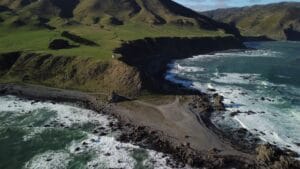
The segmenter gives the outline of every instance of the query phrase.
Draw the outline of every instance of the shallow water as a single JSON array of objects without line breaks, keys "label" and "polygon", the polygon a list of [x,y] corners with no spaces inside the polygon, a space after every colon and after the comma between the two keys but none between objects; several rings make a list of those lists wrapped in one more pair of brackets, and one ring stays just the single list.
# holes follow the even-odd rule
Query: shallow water
[{"label": "shallow water", "polygon": [[172,168],[166,163],[176,163],[169,156],[155,151],[144,149],[128,143],[121,143],[115,139],[121,131],[112,131],[109,123],[116,123],[116,120],[108,116],[99,114],[93,111],[77,107],[78,106],[67,104],[57,104],[49,102],[37,102],[30,100],[26,100],[11,96],[0,96],[0,169],[16,169],[20,168],[29,169],[76,169],[129,168],[139,169],[166,168]]},{"label": "shallow water", "polygon": [[[166,79],[182,84],[186,86],[198,89],[204,92],[214,93],[214,90],[225,97],[225,103],[228,111],[221,118],[219,115],[213,118],[214,123],[219,127],[223,129],[230,129],[242,127],[247,129],[252,133],[258,136],[263,140],[279,146],[283,148],[288,148],[300,153],[300,70],[300,42],[251,42],[245,44],[249,47],[257,49],[255,50],[221,52],[210,55],[199,55],[192,58],[176,61],[168,66],[171,68],[166,75]],[[240,114],[231,118],[230,113],[238,110],[243,111],[253,111],[258,113],[252,115]]]}]

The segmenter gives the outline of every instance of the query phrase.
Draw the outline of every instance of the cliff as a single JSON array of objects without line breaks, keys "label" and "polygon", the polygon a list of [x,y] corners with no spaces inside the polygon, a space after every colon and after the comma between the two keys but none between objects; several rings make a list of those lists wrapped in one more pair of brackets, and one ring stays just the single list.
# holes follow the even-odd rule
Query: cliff
[{"label": "cliff", "polygon": [[181,86],[167,85],[169,84],[164,78],[165,73],[167,69],[167,64],[176,59],[182,59],[190,57],[194,55],[213,52],[218,51],[232,49],[240,49],[245,47],[239,39],[231,36],[226,37],[218,37],[186,38],[147,38],[123,43],[121,47],[116,49],[115,52],[124,56],[119,59],[127,64],[134,67],[138,69],[141,75],[142,81],[142,89],[145,89],[160,93],[165,92],[180,92],[179,88],[177,88]]},{"label": "cliff", "polygon": [[[0,79],[2,83],[9,82],[30,83],[66,89],[73,89],[90,92],[107,95],[114,91],[127,96],[135,96],[139,94],[141,81],[140,80],[139,73],[136,69],[116,60],[108,61],[101,61],[90,58],[55,56],[49,54],[45,54],[13,52],[0,55],[0,61],[8,61],[5,67],[2,67],[0,71],[2,75]],[[1,64],[5,62],[0,62]]]},{"label": "cliff", "polygon": [[147,38],[140,40],[130,41],[125,43],[119,48],[115,49],[115,53],[120,53],[123,57],[119,58],[120,60],[115,59],[104,61],[91,58],[56,56],[48,54],[27,53],[17,52],[8,53],[0,55],[0,63],[4,65],[0,68],[1,82],[16,82],[38,84],[60,88],[73,89],[109,95],[114,91],[123,96],[132,97],[138,96],[142,90],[146,90],[154,92],[174,92],[180,90],[175,89],[164,80],[164,74],[167,68],[167,64],[174,59],[180,59],[190,57],[198,54],[235,48],[244,48],[243,44],[236,38],[229,36],[230,37],[184,38]]}]

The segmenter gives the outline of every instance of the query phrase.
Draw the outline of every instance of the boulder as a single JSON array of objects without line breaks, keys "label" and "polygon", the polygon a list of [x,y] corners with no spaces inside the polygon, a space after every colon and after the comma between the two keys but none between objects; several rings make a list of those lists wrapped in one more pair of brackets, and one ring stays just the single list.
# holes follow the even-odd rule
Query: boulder
[{"label": "boulder", "polygon": [[261,145],[256,148],[256,150],[257,154],[256,159],[259,163],[263,163],[267,164],[273,162],[276,157],[276,153],[272,146],[269,144],[265,144],[267,145]]},{"label": "boulder", "polygon": [[108,101],[111,103],[115,103],[124,101],[131,100],[123,96],[121,96],[115,92],[112,92],[110,96],[108,97]]},{"label": "boulder", "polygon": [[219,111],[223,111],[225,110],[225,106],[223,102],[224,98],[223,96],[216,94],[214,94],[213,97],[213,104],[214,110]]}]

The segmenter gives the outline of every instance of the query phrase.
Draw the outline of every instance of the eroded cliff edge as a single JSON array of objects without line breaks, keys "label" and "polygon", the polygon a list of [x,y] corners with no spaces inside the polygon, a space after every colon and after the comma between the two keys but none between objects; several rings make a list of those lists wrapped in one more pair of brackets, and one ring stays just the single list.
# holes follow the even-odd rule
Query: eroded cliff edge
[{"label": "eroded cliff edge", "polygon": [[[161,93],[179,92],[179,94],[185,94],[180,92],[179,87],[166,81],[164,76],[167,70],[167,64],[173,60],[186,58],[201,54],[231,49],[242,49],[246,47],[243,44],[239,39],[232,36],[228,36],[226,37],[213,37],[191,38],[169,38],[165,37],[157,38],[147,38],[123,43],[121,47],[115,50],[116,53],[120,53],[123,57],[120,58],[120,60],[131,66],[135,67],[140,73],[142,81],[142,89],[150,90],[151,91]],[[182,92],[187,92],[186,90]]]},{"label": "eroded cliff edge", "polygon": [[118,59],[106,60],[98,60],[94,58],[55,56],[48,54],[21,52],[13,52],[0,55],[0,77],[2,83],[10,83],[10,82],[38,84],[58,88],[79,90],[88,92],[101,93],[108,95],[113,92],[131,98],[140,95],[141,90],[148,90],[156,92],[176,92],[177,88],[174,91],[173,85],[164,80],[164,74],[167,68],[167,64],[173,60],[190,57],[194,55],[229,49],[245,48],[240,40],[231,36],[226,37],[173,38],[168,37],[156,38],[147,38],[139,40],[124,42],[119,48],[115,49],[115,53],[119,53],[123,56]]}]

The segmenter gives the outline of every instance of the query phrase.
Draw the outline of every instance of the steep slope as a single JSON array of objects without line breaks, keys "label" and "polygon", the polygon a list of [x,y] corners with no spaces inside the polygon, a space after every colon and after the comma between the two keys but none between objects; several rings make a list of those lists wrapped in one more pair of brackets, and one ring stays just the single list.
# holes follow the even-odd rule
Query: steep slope
[{"label": "steep slope", "polygon": [[59,18],[65,22],[79,23],[87,25],[122,25],[128,23],[140,23],[152,25],[163,25],[167,24],[174,25],[178,27],[195,27],[206,30],[211,30],[215,31],[222,30],[227,33],[238,35],[238,31],[229,25],[217,22],[205,16],[201,15],[170,0],[91,0],[4,0],[0,2],[0,6],[8,8],[14,11],[19,18],[19,20],[23,20],[27,23],[35,18],[42,17],[50,20],[54,18]]},{"label": "steep slope", "polygon": [[220,9],[212,11],[203,12],[202,14],[217,20],[236,25],[240,30],[241,33],[246,36],[266,36],[269,38],[277,40],[300,40],[300,3],[285,2],[283,3],[272,4],[266,5],[259,5],[248,7],[238,8]]}]

